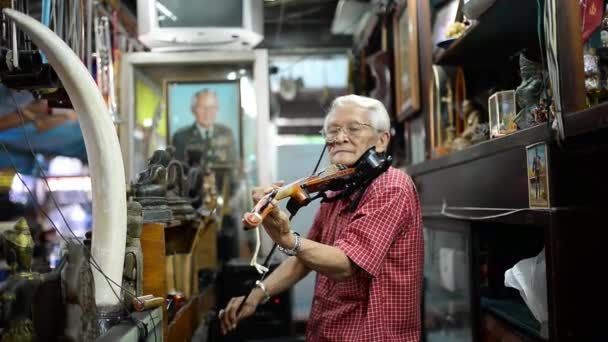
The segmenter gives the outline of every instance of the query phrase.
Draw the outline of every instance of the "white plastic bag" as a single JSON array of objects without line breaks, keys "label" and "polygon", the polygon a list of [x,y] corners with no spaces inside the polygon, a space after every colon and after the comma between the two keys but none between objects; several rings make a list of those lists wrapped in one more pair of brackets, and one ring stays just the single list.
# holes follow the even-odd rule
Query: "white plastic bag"
[{"label": "white plastic bag", "polygon": [[542,337],[548,338],[548,315],[547,296],[546,273],[545,250],[544,249],[535,257],[521,260],[505,272],[505,286],[517,289],[528,307],[534,316],[541,324],[541,329],[540,333]]}]

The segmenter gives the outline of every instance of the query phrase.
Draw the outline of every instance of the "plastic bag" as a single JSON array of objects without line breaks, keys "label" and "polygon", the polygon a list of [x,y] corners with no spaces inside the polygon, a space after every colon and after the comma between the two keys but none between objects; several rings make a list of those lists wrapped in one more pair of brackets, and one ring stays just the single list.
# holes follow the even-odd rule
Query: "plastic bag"
[{"label": "plastic bag", "polygon": [[542,337],[548,338],[548,317],[547,294],[546,273],[545,250],[544,249],[535,257],[524,259],[520,261],[505,272],[505,286],[517,289],[528,307],[534,316],[541,324],[541,329],[540,333]]}]

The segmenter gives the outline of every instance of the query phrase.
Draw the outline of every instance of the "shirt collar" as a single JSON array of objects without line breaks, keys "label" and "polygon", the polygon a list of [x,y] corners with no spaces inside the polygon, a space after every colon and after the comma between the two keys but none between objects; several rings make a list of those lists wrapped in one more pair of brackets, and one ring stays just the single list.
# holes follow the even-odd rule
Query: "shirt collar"
[{"label": "shirt collar", "polygon": [[211,127],[207,128],[204,127],[197,123],[195,123],[195,125],[201,136],[202,137],[204,138],[207,131],[209,132],[209,136],[212,137],[213,135],[213,124]]}]

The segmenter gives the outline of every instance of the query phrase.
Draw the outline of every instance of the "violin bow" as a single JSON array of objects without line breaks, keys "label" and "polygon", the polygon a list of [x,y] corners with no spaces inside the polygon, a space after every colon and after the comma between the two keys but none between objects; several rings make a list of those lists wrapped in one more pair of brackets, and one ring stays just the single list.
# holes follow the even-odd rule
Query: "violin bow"
[{"label": "violin bow", "polygon": [[[278,244],[274,243],[269,253],[266,257],[262,265],[265,270],[261,275],[259,281],[263,281],[269,271],[269,263],[272,256]],[[237,319],[241,311],[255,286],[255,281],[239,306],[236,313]],[[311,175],[316,174],[321,161],[325,153],[327,146],[327,142],[323,147],[322,151],[313,171]],[[265,203],[264,208],[272,202],[272,201],[278,192],[275,188],[273,191],[274,195],[269,196],[269,199],[267,203]],[[290,223],[295,215],[293,213],[289,218]],[[259,238],[256,244],[259,244]],[[254,259],[257,255],[257,252],[254,256]]]}]

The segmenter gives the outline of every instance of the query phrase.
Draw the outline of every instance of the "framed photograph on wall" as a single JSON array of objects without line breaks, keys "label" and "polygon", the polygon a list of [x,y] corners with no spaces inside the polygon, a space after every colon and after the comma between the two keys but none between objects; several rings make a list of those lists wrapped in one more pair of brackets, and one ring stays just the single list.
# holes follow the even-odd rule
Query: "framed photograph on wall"
[{"label": "framed photograph on wall", "polygon": [[165,80],[164,85],[165,100],[167,115],[167,145],[174,145],[176,158],[188,163],[194,160],[208,160],[217,165],[238,165],[242,157],[242,124],[240,96],[240,85],[238,81],[217,81],[181,79],[177,80]]},{"label": "framed photograph on wall", "polygon": [[394,37],[395,85],[395,98],[397,118],[401,120],[420,110],[420,88],[419,65],[419,50],[417,26],[417,0],[407,0],[405,8],[397,12],[393,19]]},{"label": "framed photograph on wall", "polygon": [[527,174],[529,193],[529,206],[532,208],[546,208],[550,207],[549,171],[548,154],[548,147],[546,143],[537,143],[526,147]]}]

